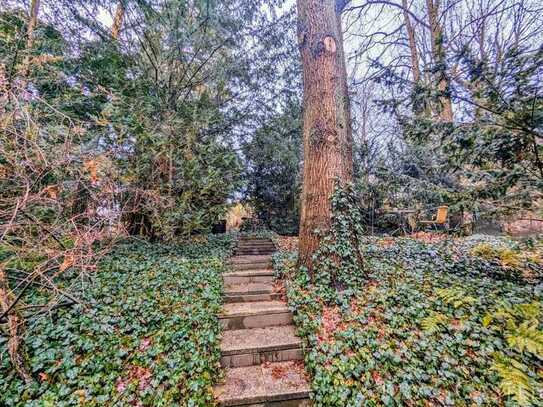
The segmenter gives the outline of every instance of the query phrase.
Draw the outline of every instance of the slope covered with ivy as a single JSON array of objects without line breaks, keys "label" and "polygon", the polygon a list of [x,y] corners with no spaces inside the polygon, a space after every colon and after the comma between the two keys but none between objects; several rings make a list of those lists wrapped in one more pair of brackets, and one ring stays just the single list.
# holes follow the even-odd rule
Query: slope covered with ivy
[{"label": "slope covered with ivy", "polygon": [[[206,238],[197,243],[174,247],[142,243],[122,245],[102,261],[95,276],[84,281],[72,280],[64,283],[78,286],[80,305],[59,309],[50,315],[35,319],[29,328],[31,334],[28,339],[28,360],[35,382],[30,386],[25,386],[10,366],[8,358],[3,356],[0,361],[0,391],[4,405],[47,406],[78,405],[100,406],[117,405],[173,405],[206,406],[212,404],[211,386],[217,378],[220,354],[218,347],[219,324],[217,317],[221,302],[223,259],[231,251],[232,239],[227,236]],[[27,297],[26,303],[40,303],[40,290],[35,290]],[[6,340],[0,336],[0,354],[6,355]]]},{"label": "slope covered with ivy", "polygon": [[[354,406],[373,405],[516,405],[532,406],[543,405],[543,307],[541,246],[527,246],[500,239],[476,237],[467,239],[423,241],[409,238],[397,239],[365,238],[360,247],[365,261],[357,273],[336,270],[343,284],[334,287],[317,266],[311,282],[307,273],[297,271],[294,264],[295,253],[284,252],[276,258],[276,268],[287,277],[287,292],[290,304],[296,312],[295,320],[304,339],[306,366],[311,374],[316,405]],[[346,245],[340,256],[353,256]]]}]

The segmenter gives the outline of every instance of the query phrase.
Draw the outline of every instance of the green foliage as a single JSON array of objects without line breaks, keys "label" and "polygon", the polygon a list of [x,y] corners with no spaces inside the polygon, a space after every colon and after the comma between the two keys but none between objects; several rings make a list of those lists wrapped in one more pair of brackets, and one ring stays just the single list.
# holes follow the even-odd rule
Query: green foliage
[{"label": "green foliage", "polygon": [[330,229],[325,235],[323,231],[318,231],[323,234],[319,248],[314,255],[314,264],[311,272],[313,280],[317,286],[334,287],[348,287],[361,282],[363,278],[364,261],[361,249],[361,240],[364,234],[362,223],[362,215],[358,205],[358,200],[351,184],[342,186],[337,183],[335,191],[331,198],[332,213]]},{"label": "green foliage", "polygon": [[440,326],[446,326],[448,320],[447,316],[437,312],[432,311],[428,316],[421,320],[421,326],[425,332],[431,333],[437,331]]},{"label": "green foliage", "polygon": [[476,303],[476,299],[466,294],[466,293],[462,288],[458,287],[450,287],[452,288],[436,289],[436,295],[448,305],[452,305],[455,309],[463,306],[467,306]]},{"label": "green foliage", "polygon": [[[208,406],[213,404],[211,386],[218,378],[220,352],[218,346],[219,325],[217,317],[221,304],[223,259],[230,254],[234,244],[231,235],[203,237],[191,244],[175,247],[137,243],[122,244],[101,262],[98,271],[91,280],[74,278],[60,286],[77,286],[76,296],[82,302],[69,308],[61,308],[31,320],[27,345],[29,366],[37,382],[26,388],[10,366],[8,358],[2,358],[0,362],[0,388],[4,405],[24,405],[29,406],[85,404],[91,406],[124,405],[174,405]],[[39,303],[42,294],[38,288],[25,299],[28,303]],[[4,355],[7,339],[0,338],[0,350]]]},{"label": "green foliage", "polygon": [[244,147],[244,153],[248,161],[248,197],[258,217],[272,230],[283,235],[290,235],[297,234],[299,223],[299,196],[301,188],[301,109],[299,101],[288,101],[285,112],[274,117],[257,130],[253,138]]},{"label": "green foliage", "polygon": [[[304,269],[295,269],[295,253],[282,253],[275,256],[274,265],[278,274],[286,279],[289,305],[295,310],[295,321],[305,346],[305,364],[312,377],[313,399],[318,406],[341,405],[349,406],[372,405],[436,404],[453,405],[542,405],[541,392],[543,381],[539,373],[543,367],[539,354],[542,322],[541,305],[543,301],[540,276],[525,278],[522,273],[514,273],[505,265],[488,261],[472,254],[473,248],[483,243],[496,247],[505,246],[515,252],[527,249],[505,239],[477,237],[445,240],[431,243],[406,238],[386,239],[363,237],[356,244],[364,260],[357,270],[348,261],[346,270],[333,270],[336,275],[348,274],[342,286],[330,285],[330,279],[311,278]],[[342,231],[350,230],[345,220]],[[525,267],[540,267],[534,263]]]},{"label": "green foliage", "polygon": [[538,399],[536,395],[536,390],[538,385],[536,381],[526,373],[526,366],[513,359],[503,356],[499,356],[491,367],[492,370],[496,371],[500,378],[499,387],[503,394],[510,397],[520,406],[530,406],[538,404]]},{"label": "green foliage", "polygon": [[471,124],[455,126],[450,134],[443,139],[444,150],[453,164],[467,166],[466,177],[475,185],[480,198],[506,198],[511,202],[519,202],[523,205],[530,206],[533,195],[541,187],[543,180],[543,163],[541,159],[542,148],[538,140],[541,140],[543,125],[543,88],[539,79],[543,65],[543,48],[539,47],[534,50],[530,45],[530,49],[514,48],[507,50],[503,56],[502,69],[495,69],[494,62],[479,58],[468,48],[464,49],[459,58],[469,75],[469,87],[473,98],[469,101],[474,107],[474,120]]}]

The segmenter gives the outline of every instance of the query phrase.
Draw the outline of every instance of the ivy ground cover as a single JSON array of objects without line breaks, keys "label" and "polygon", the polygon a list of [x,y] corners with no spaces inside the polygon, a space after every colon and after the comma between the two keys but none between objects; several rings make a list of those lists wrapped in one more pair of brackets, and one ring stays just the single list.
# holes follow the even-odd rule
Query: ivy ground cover
[{"label": "ivy ground cover", "polygon": [[[101,262],[99,270],[91,280],[79,281],[81,305],[60,309],[49,316],[36,319],[30,328],[26,339],[28,362],[35,380],[32,385],[25,386],[10,366],[4,337],[0,340],[0,405],[12,406],[65,406],[69,405],[106,406],[132,405],[137,406],[208,406],[213,404],[211,386],[218,377],[220,353],[218,347],[219,324],[217,318],[221,301],[223,260],[231,251],[233,240],[227,237],[202,239],[199,243],[175,247],[145,244],[123,244]],[[24,301],[39,303],[40,291],[35,291]]]},{"label": "ivy ground cover", "polygon": [[369,239],[361,246],[365,259],[359,275],[342,275],[342,281],[348,282],[341,287],[331,287],[316,268],[313,281],[295,268],[295,253],[284,252],[276,256],[275,267],[286,278],[289,303],[295,312],[295,321],[304,340],[305,363],[312,377],[313,399],[318,406],[430,406],[434,405],[463,406],[481,405],[510,406],[543,406],[543,357],[541,259],[541,248],[522,246],[509,241],[481,237],[462,240]]}]

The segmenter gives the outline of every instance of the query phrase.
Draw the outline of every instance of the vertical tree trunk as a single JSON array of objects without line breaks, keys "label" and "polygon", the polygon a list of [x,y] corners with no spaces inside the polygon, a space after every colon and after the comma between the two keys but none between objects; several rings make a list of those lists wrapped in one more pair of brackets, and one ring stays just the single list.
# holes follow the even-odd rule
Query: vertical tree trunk
[{"label": "vertical tree trunk", "polygon": [[421,81],[421,74],[419,62],[419,58],[417,46],[416,41],[416,37],[414,28],[411,22],[411,18],[408,11],[408,5],[407,0],[402,0],[403,13],[404,17],[404,21],[406,29],[410,51],[410,56],[414,83],[417,84]]},{"label": "vertical tree trunk", "polygon": [[318,232],[326,232],[330,225],[331,213],[330,197],[333,192],[336,178],[343,183],[351,181],[353,172],[352,151],[352,133],[351,129],[349,99],[347,91],[347,82],[341,30],[339,20],[333,0],[297,0],[298,16],[298,37],[303,69],[304,98],[303,131],[304,158],[300,229],[299,264],[312,270],[312,256],[318,248],[320,240]]},{"label": "vertical tree trunk", "polygon": [[33,33],[37,24],[37,20],[40,4],[40,0],[32,0],[31,5],[28,24],[27,29],[27,41],[26,46],[27,50],[31,49],[33,45],[33,41],[34,37]]},{"label": "vertical tree trunk", "polygon": [[438,117],[441,122],[453,122],[453,114],[451,97],[448,93],[450,83],[447,70],[445,50],[444,47],[444,35],[442,25],[439,14],[440,6],[440,0],[426,0],[428,12],[428,16],[431,34],[431,45],[433,60],[435,67],[434,81],[441,95],[439,98]]},{"label": "vertical tree trunk", "polygon": [[28,75],[30,70],[31,56],[32,49],[34,41],[34,31],[37,24],[37,20],[39,11],[40,4],[40,0],[32,0],[30,10],[28,23],[27,27],[26,50],[25,48],[26,55],[23,61],[22,66],[19,72],[21,72],[23,78],[26,78]]},{"label": "vertical tree trunk", "polygon": [[419,92],[422,84],[422,78],[419,60],[419,55],[416,40],[415,28],[413,27],[409,13],[409,8],[407,0],[402,0],[402,4],[404,20],[405,23],[410,53],[411,66],[412,70],[414,86],[412,91],[413,111],[415,117],[419,117],[423,115],[427,116],[427,105],[422,101],[420,97],[417,97],[416,93]]},{"label": "vertical tree trunk", "polygon": [[115,15],[111,31],[111,36],[113,40],[117,40],[124,20],[125,10],[124,0],[120,0],[117,6]]}]

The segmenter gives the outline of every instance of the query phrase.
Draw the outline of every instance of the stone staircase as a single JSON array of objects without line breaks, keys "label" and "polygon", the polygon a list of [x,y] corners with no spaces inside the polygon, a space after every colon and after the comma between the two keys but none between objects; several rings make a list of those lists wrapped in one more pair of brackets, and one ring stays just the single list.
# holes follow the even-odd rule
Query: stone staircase
[{"label": "stone staircase", "polygon": [[275,407],[296,407],[309,406],[309,385],[305,376],[302,360],[301,341],[295,334],[291,313],[279,293],[274,290],[271,254],[276,250],[270,239],[242,238],[231,261],[232,271],[224,275],[225,294],[223,310],[220,319],[223,330],[221,342],[221,364],[225,370],[225,381],[213,389],[220,406]]}]

